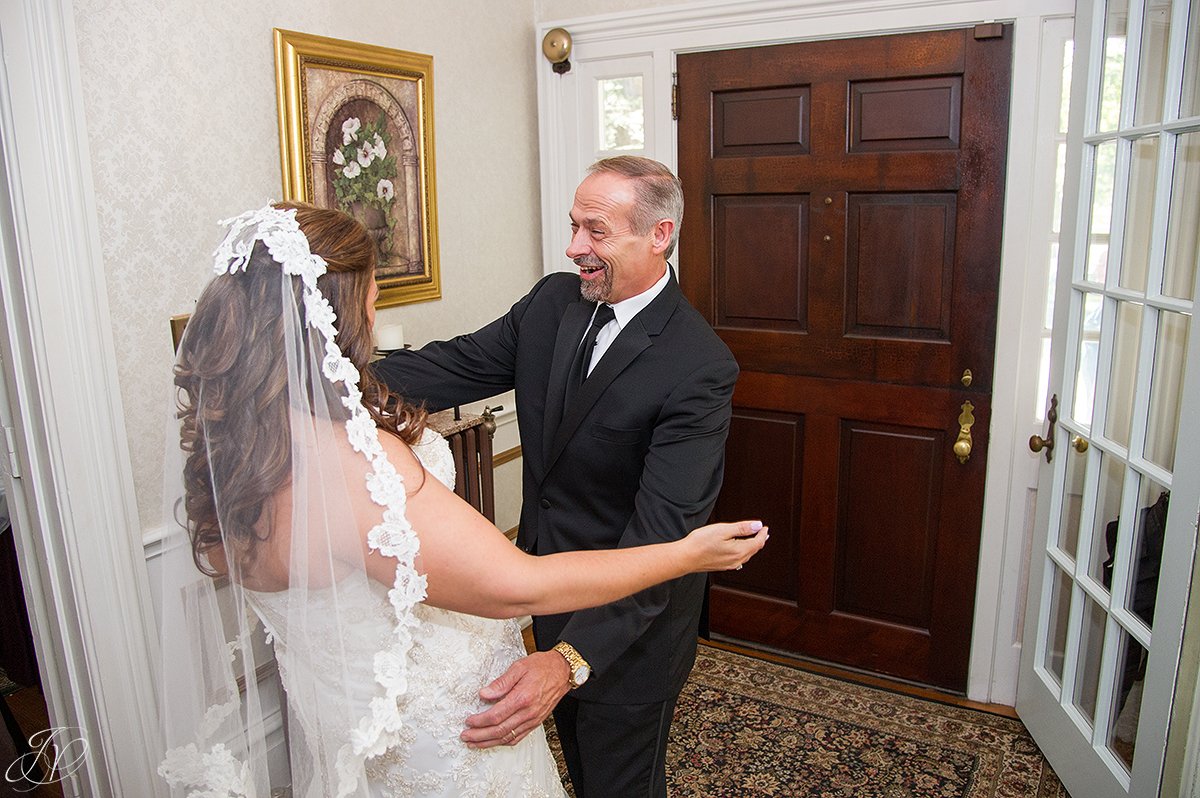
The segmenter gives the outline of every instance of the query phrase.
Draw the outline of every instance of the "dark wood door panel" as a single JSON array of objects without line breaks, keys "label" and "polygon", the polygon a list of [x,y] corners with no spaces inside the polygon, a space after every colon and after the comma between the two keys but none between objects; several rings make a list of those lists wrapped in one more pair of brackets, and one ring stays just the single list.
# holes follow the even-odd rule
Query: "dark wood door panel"
[{"label": "dark wood door panel", "polygon": [[713,267],[717,288],[717,326],[733,326],[749,329],[803,332],[806,328],[809,303],[807,259],[809,202],[806,195],[775,194],[767,196],[714,197],[714,218],[722,235],[714,241]]},{"label": "dark wood door panel", "polygon": [[858,420],[842,420],[838,514],[835,529],[834,612],[865,619],[888,622],[927,631],[930,623],[940,495],[943,489],[944,450],[954,442],[945,430],[868,423]]},{"label": "dark wood door panel", "polygon": [[783,601],[795,609],[799,582],[800,522],[803,512],[802,489],[804,429],[804,415],[741,408],[736,408],[731,423],[731,433],[726,451],[725,486],[714,511],[716,518],[762,518],[770,525],[771,549],[769,556],[759,556],[746,563],[743,569],[712,574],[714,584],[746,591],[758,596]]}]

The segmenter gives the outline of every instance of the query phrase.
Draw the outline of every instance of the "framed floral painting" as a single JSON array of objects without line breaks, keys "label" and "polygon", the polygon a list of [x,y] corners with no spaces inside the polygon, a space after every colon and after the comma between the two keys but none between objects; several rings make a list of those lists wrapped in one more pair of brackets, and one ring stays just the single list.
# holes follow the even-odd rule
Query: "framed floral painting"
[{"label": "framed floral painting", "polygon": [[378,308],[440,298],[433,133],[432,56],[283,30],[275,28],[274,37],[284,198],[349,212],[365,225],[378,246],[377,280],[380,290]]}]

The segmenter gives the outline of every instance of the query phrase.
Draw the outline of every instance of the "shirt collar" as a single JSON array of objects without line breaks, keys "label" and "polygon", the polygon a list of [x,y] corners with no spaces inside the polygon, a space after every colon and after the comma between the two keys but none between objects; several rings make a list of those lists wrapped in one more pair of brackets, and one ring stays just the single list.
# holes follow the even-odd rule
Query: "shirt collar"
[{"label": "shirt collar", "polygon": [[670,278],[670,267],[668,264],[662,276],[651,287],[639,294],[611,305],[618,325],[622,329],[642,310],[650,304],[661,292],[667,284]]}]

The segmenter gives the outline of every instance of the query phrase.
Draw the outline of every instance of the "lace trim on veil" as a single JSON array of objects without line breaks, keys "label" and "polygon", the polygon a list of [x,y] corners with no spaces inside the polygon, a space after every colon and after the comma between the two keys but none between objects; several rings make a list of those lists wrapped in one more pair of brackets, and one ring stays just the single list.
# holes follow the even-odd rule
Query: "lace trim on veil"
[{"label": "lace trim on veil", "polygon": [[[413,631],[418,625],[412,609],[426,597],[427,579],[414,566],[420,543],[406,516],[407,497],[402,477],[390,463],[374,423],[364,406],[357,369],[336,344],[336,314],[316,283],[327,267],[323,258],[311,252],[308,241],[295,219],[295,210],[279,210],[270,205],[221,222],[230,230],[214,254],[215,274],[234,274],[247,268],[255,242],[261,239],[285,274],[301,277],[307,323],[324,337],[323,374],[331,383],[345,387],[341,401],[350,414],[345,424],[348,441],[372,466],[365,482],[373,501],[383,508],[382,521],[368,532],[369,549],[397,560],[394,582],[387,594],[396,618],[390,643],[373,658],[374,679],[384,692],[370,700],[370,717],[364,717],[339,749],[336,762],[338,798],[355,792],[365,759],[378,756],[401,742],[402,721],[397,702],[407,691],[409,653],[413,644]],[[222,742],[202,753],[194,743],[168,752],[158,771],[174,786],[203,785],[203,790],[187,793],[195,798],[241,798],[248,794],[249,764],[239,762]],[[209,708],[223,717],[231,710],[228,704]]]}]

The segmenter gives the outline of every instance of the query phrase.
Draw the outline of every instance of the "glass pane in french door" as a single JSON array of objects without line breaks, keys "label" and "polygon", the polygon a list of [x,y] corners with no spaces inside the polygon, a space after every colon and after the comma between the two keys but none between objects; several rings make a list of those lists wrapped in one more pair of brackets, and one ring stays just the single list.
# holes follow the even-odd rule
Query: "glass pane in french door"
[{"label": "glass pane in french door", "polygon": [[1143,17],[1134,124],[1139,125],[1156,122],[1162,119],[1167,72],[1172,4],[1169,0],[1147,0],[1143,12]]},{"label": "glass pane in french door", "polygon": [[1118,759],[1126,771],[1132,771],[1135,751],[1136,738],[1141,714],[1141,700],[1144,683],[1147,650],[1123,629],[1119,629],[1117,674],[1120,678],[1120,685],[1113,697],[1114,706],[1109,715],[1110,719],[1106,743],[1107,747]]},{"label": "glass pane in french door", "polygon": [[1149,263],[1152,226],[1147,223],[1152,215],[1156,189],[1159,137],[1147,136],[1133,142],[1126,205],[1126,221],[1124,230],[1120,277],[1120,286],[1139,292],[1145,291]]},{"label": "glass pane in french door", "polygon": [[1170,205],[1162,293],[1168,296],[1187,300],[1191,300],[1197,264],[1200,255],[1200,196],[1200,132],[1188,132],[1177,137]]}]

